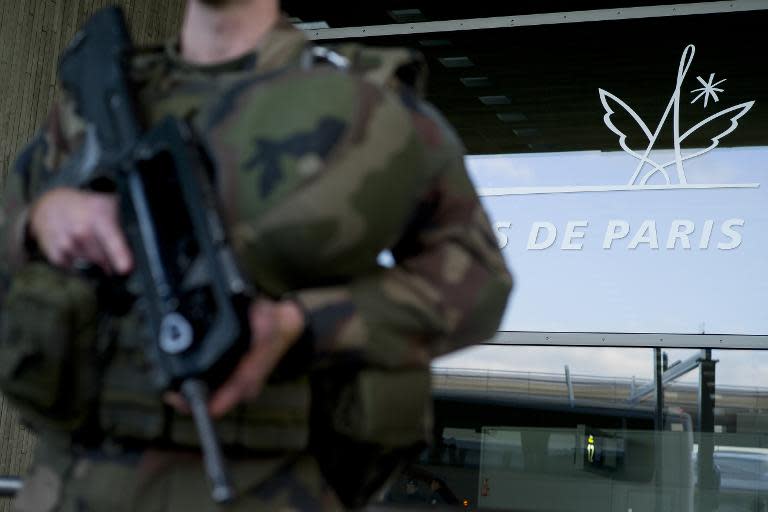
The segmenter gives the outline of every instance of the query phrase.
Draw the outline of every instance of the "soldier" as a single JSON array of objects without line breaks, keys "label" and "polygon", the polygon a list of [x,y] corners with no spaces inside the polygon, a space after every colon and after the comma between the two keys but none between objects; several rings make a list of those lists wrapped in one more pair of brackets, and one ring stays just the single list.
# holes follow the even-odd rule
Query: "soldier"
[{"label": "soldier", "polygon": [[[464,169],[462,144],[438,113],[420,98],[424,65],[416,54],[402,49],[378,50],[350,44],[328,51],[314,47],[280,15],[278,0],[188,0],[180,38],[162,47],[138,52],[130,62],[141,114],[149,127],[167,115],[188,119],[203,138],[217,168],[216,183],[241,267],[263,296],[250,308],[251,350],[209,401],[240,497],[227,510],[332,510],[363,505],[428,438],[430,398],[429,362],[433,356],[491,337],[506,303],[511,282],[485,215]],[[152,389],[142,348],[146,338],[138,311],[105,315],[92,285],[71,270],[84,261],[98,265],[107,274],[131,274],[134,259],[121,229],[115,195],[63,187],[43,191],[45,183],[84,140],[84,124],[65,90],[10,176],[0,216],[1,268],[8,269],[12,284],[6,295],[0,354],[0,383],[40,435],[36,460],[16,504],[17,510],[211,510],[194,428],[180,397]],[[376,257],[391,253],[389,265]]]}]

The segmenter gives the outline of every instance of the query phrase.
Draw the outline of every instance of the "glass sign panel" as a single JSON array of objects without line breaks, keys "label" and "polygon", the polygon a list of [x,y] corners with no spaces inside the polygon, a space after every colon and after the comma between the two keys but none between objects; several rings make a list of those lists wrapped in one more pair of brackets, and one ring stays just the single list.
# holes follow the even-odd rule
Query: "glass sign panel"
[{"label": "glass sign panel", "polygon": [[[579,151],[470,156],[466,163],[492,219],[499,243],[516,279],[516,288],[500,331],[713,334],[768,335],[768,267],[768,146],[722,147],[722,143],[739,130],[739,123],[758,108],[755,100],[731,102],[724,95],[729,87],[747,86],[712,73],[706,76],[689,72],[697,51],[691,44],[682,51],[677,69],[671,69],[668,78],[670,95],[666,108],[655,117],[632,107],[637,98],[623,97],[598,87],[594,99],[602,115],[603,129],[614,137],[615,151]],[[663,138],[672,144],[656,145]],[[695,137],[697,145],[687,144]]]}]

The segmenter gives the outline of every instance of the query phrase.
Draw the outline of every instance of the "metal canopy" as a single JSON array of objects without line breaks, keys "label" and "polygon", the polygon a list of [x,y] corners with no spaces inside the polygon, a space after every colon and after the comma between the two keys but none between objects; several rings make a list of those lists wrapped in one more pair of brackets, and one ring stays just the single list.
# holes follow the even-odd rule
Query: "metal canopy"
[{"label": "metal canopy", "polygon": [[[416,0],[412,2],[375,2],[351,9],[297,1],[285,3],[285,9],[303,21],[325,21],[333,29],[370,25],[386,25],[405,28],[412,25],[469,20],[482,24],[484,17],[518,16],[535,14],[540,18],[567,11],[580,23],[534,24],[513,27],[398,34],[359,39],[363,44],[414,47],[426,56],[430,76],[428,97],[458,130],[470,154],[484,154],[617,149],[615,136],[605,126],[597,89],[602,88],[628,100],[643,118],[659,118],[675,86],[675,77],[683,49],[689,44],[696,45],[696,56],[688,76],[693,89],[696,76],[726,78],[720,106],[755,100],[757,105],[742,121],[737,131],[722,141],[722,147],[764,145],[768,142],[765,128],[768,109],[760,107],[768,97],[765,66],[755,65],[762,60],[763,31],[768,21],[768,2],[757,0],[726,2],[702,2],[648,8],[654,2],[514,2],[453,6]],[[605,21],[584,21],[578,11],[612,10],[644,9],[642,18]],[[716,14],[664,15],[672,9],[718,13]],[[404,19],[420,20],[397,24],[391,11],[407,11]],[[661,140],[656,147],[671,147],[671,140]],[[684,126],[695,122],[682,116]],[[751,12],[731,12],[740,9],[759,9]],[[707,139],[688,142],[706,145]],[[343,40],[323,40],[324,45]],[[650,16],[655,9],[661,17]]]}]

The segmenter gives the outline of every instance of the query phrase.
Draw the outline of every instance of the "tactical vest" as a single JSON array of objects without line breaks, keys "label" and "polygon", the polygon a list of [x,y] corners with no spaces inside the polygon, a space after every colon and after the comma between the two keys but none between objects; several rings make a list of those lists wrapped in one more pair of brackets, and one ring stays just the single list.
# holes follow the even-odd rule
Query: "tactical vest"
[{"label": "tactical vest", "polygon": [[[422,85],[419,60],[408,50],[379,50],[345,44],[333,50],[310,48],[287,66],[261,74],[248,69],[245,59],[236,65],[242,67],[213,83],[207,73],[190,71],[181,79],[162,52],[152,52],[136,59],[136,78],[145,116],[152,123],[169,114],[186,118],[219,147],[217,158],[222,165],[246,165],[253,160],[254,173],[240,177],[248,183],[234,182],[219,174],[219,184],[225,205],[236,204],[254,218],[282,203],[294,190],[313,186],[313,174],[323,172],[321,161],[344,144],[343,137],[363,136],[335,125],[330,115],[324,123],[324,110],[351,108],[344,95],[353,94],[361,79],[397,92],[405,85],[419,89]],[[192,447],[197,445],[197,436],[190,418],[171,411],[153,386],[143,349],[149,337],[139,311],[132,310],[124,315],[106,315],[99,310],[99,289],[91,282],[39,263],[31,263],[15,276],[5,300],[0,341],[0,388],[18,405],[31,425],[70,433],[84,443],[92,439]],[[288,378],[273,379],[255,402],[238,406],[217,424],[223,445],[261,451],[299,450],[307,448],[312,424],[351,441],[395,448],[423,441],[431,428],[429,368],[401,369],[370,368],[328,357],[318,365],[290,370]],[[307,261],[275,262],[268,245],[284,243],[278,236],[254,237],[252,227],[238,224],[242,211],[227,210],[239,257],[250,260],[246,272],[257,286],[275,298],[301,287],[322,286],[371,271],[378,249],[342,250],[326,258],[311,253],[316,244],[328,244],[321,229],[286,223],[284,235],[299,245],[286,253]],[[235,116],[238,88],[253,88],[252,111]],[[248,142],[239,140],[238,123],[258,123],[261,118],[264,124]],[[409,212],[397,210],[399,203],[404,208],[412,198],[393,198],[392,222],[400,222]],[[295,101],[320,88],[326,105]],[[303,144],[316,145],[295,159],[290,151]],[[305,134],[319,123],[323,130],[303,139],[290,134]],[[238,196],[248,187],[259,192],[246,200]],[[418,177],[402,176],[404,190]],[[195,96],[200,87],[211,87],[209,95]],[[248,154],[237,154],[243,147],[253,151]]]}]

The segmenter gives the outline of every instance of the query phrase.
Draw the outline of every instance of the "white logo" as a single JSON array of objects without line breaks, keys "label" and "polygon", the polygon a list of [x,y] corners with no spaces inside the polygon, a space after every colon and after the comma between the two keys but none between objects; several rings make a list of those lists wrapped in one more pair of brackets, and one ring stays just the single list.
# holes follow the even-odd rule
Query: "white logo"
[{"label": "white logo", "polygon": [[[726,108],[709,116],[685,131],[681,130],[680,121],[681,90],[695,53],[695,47],[689,44],[683,52],[678,69],[675,89],[653,133],[635,110],[617,96],[603,89],[599,89],[599,97],[605,112],[603,119],[606,127],[619,137],[619,147],[638,161],[626,185],[480,188],[479,196],[492,196],[584,192],[685,189],[753,188],[758,188],[760,184],[689,184],[685,172],[685,162],[704,155],[717,147],[721,140],[737,128],[739,119],[748,113],[756,101],[750,101]],[[663,163],[653,160],[650,156],[665,124],[672,113],[674,159]],[[637,150],[631,148],[627,141],[628,137],[614,124],[614,115],[619,112],[629,115],[644,134],[643,149]],[[694,104],[703,97],[703,108],[707,108],[710,98],[716,103],[720,100],[718,93],[723,93],[724,89],[718,88],[726,79],[716,81],[713,72],[707,82],[698,75],[697,79],[703,87],[692,90],[693,94],[698,93],[690,103]],[[707,127],[717,126],[715,134],[709,136],[711,143],[704,149],[696,149],[686,152],[683,148],[685,141],[693,134]],[[663,178],[664,184],[649,184],[649,180],[658,174]],[[726,121],[727,125],[724,129],[721,124],[712,124],[716,120]],[[674,166],[674,174],[667,170]]]}]

